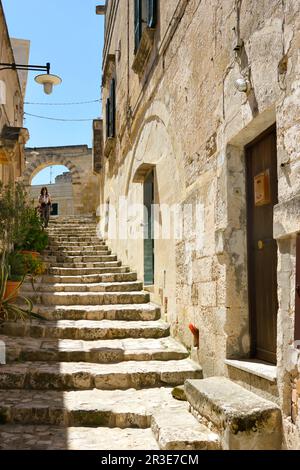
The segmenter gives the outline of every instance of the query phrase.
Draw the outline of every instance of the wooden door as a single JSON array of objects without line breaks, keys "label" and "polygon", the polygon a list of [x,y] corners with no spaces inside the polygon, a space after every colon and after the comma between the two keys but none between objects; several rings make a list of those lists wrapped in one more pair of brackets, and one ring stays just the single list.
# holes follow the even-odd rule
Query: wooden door
[{"label": "wooden door", "polygon": [[145,180],[144,185],[144,251],[144,281],[145,285],[154,285],[154,256],[153,217],[153,212],[152,207],[154,203],[154,175],[152,170]]},{"label": "wooden door", "polygon": [[247,174],[248,236],[248,271],[250,318],[250,326],[253,357],[276,364],[277,318],[278,305],[277,288],[277,244],[273,237],[273,209],[278,200],[277,163],[276,128],[272,127],[253,142],[246,149]]}]

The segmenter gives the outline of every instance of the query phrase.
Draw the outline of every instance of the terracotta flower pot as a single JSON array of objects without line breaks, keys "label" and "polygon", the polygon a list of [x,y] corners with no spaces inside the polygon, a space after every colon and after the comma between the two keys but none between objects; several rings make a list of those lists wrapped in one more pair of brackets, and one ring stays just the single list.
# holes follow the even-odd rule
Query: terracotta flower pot
[{"label": "terracotta flower pot", "polygon": [[18,295],[19,289],[21,282],[19,281],[7,281],[6,290],[5,289],[4,300],[5,300],[9,297],[14,293],[15,293],[11,300],[15,300]]}]

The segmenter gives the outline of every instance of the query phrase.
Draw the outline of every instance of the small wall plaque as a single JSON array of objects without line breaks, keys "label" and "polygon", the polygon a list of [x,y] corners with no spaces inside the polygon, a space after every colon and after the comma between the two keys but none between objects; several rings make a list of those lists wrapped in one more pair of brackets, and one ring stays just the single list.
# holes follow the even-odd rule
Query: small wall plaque
[{"label": "small wall plaque", "polygon": [[254,192],[255,206],[261,206],[266,205],[271,203],[270,184],[270,174],[269,169],[268,169],[263,172],[259,174],[254,177]]}]

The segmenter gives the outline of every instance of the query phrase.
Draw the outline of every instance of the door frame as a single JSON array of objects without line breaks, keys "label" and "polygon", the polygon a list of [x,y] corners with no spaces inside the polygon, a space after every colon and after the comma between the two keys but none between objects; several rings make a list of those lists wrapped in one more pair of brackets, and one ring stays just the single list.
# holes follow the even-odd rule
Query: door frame
[{"label": "door frame", "polygon": [[[249,255],[251,252],[251,242],[249,226],[250,203],[249,188],[252,183],[249,179],[249,174],[250,170],[249,165],[249,161],[247,157],[247,153],[249,149],[254,145],[262,140],[267,136],[275,132],[277,138],[277,133],[276,122],[267,129],[260,134],[254,139],[250,142],[244,147],[245,167],[246,200],[246,210],[247,216],[246,218],[247,222],[246,226],[247,240],[247,260],[248,288],[249,333],[250,335],[250,357],[256,358],[256,343],[255,341],[257,333],[256,326],[256,318],[255,305],[253,301],[255,297],[255,285],[250,281],[254,279],[253,267],[249,260]],[[276,243],[278,248],[277,239],[273,239]],[[278,258],[277,260],[277,267],[278,265]]]}]

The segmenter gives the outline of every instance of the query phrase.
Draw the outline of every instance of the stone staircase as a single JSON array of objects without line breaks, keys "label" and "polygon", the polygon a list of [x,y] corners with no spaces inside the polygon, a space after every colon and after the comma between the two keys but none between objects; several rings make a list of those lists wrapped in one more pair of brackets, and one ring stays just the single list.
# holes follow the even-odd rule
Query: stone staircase
[{"label": "stone staircase", "polygon": [[[24,294],[35,301],[35,310],[46,320],[21,323],[7,323],[2,326],[0,338],[6,345],[7,365],[0,367],[0,449],[30,449],[151,450],[280,449],[282,445],[281,410],[276,404],[262,398],[224,377],[202,378],[202,368],[190,360],[187,350],[170,336],[170,326],[160,319],[160,308],[150,302],[149,294],[143,290],[143,284],[137,280],[137,275],[119,261],[102,240],[97,237],[95,222],[88,218],[73,218],[52,220],[49,230],[50,246],[44,255],[49,267],[48,271],[36,284],[35,292],[30,284],[24,285]],[[172,398],[173,386],[179,401]]]},{"label": "stone staircase", "polygon": [[100,450],[157,449],[217,449],[220,445],[219,437],[196,419],[189,411],[189,403],[172,399],[172,387],[185,383],[186,379],[202,379],[202,368],[190,360],[187,350],[170,336],[169,326],[161,320],[159,307],[150,303],[149,293],[145,292],[135,273],[121,263],[97,235],[95,223],[91,218],[73,218],[53,220],[49,228],[50,246],[44,257],[49,266],[48,272],[36,284],[35,292],[29,284],[24,285],[23,293],[34,301],[36,310],[45,320],[22,323],[7,323],[2,326],[0,340],[6,344],[7,364],[0,367],[0,449],[96,449]]}]

